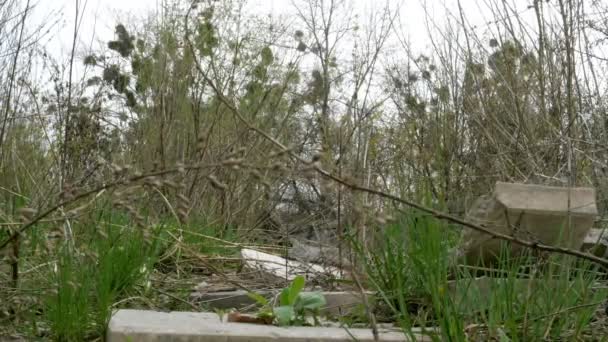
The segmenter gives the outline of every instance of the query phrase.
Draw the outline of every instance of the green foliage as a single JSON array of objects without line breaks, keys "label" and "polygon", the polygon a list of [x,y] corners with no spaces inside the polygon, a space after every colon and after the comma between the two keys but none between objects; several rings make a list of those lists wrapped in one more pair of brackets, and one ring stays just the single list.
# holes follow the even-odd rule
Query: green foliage
[{"label": "green foliage", "polygon": [[283,288],[278,299],[278,305],[272,307],[269,301],[261,295],[252,292],[248,295],[262,306],[258,313],[258,317],[265,317],[272,316],[280,326],[299,325],[309,324],[306,319],[309,314],[314,320],[315,324],[318,324],[318,317],[320,309],[326,305],[326,301],[323,295],[317,292],[307,293],[301,293],[305,285],[305,278],[300,275],[295,277],[290,286]]},{"label": "green foliage", "polygon": [[311,78],[308,84],[309,89],[307,95],[306,93],[306,98],[309,103],[314,104],[319,103],[323,97],[325,93],[326,89],[326,85],[321,72],[315,69],[311,74]]},{"label": "green foliage", "polygon": [[138,285],[145,281],[156,260],[157,252],[157,239],[150,241],[143,238],[142,234],[129,228],[121,229],[109,225],[97,228],[103,230],[103,234],[95,235],[86,245],[92,252],[82,256],[68,246],[63,247],[59,254],[59,259],[52,272],[51,290],[45,299],[44,320],[49,322],[53,339],[60,341],[81,341],[89,338],[92,333],[102,336],[106,328],[115,302],[129,293]]},{"label": "green foliage", "polygon": [[134,45],[133,43],[134,37],[129,34],[126,29],[124,25],[118,24],[115,28],[115,33],[118,38],[117,40],[108,42],[108,49],[116,51],[123,57],[128,57],[134,49]]},{"label": "green foliage", "polygon": [[100,238],[96,245],[97,249],[96,253],[99,257],[95,271],[95,289],[97,301],[97,318],[99,327],[106,327],[111,314],[111,307],[117,299],[125,295],[133,286],[142,282],[153,268],[156,258],[157,238],[151,244],[138,232],[119,231],[115,229],[106,229],[107,238]]},{"label": "green foliage", "polygon": [[212,22],[213,14],[213,10],[205,10],[202,15],[203,20],[199,24],[197,28],[196,45],[198,49],[202,56],[210,56],[213,54],[213,50],[219,45],[219,40],[217,36],[215,27]]},{"label": "green foliage", "polygon": [[[157,289],[145,286],[149,273],[177,277],[170,290],[187,295],[192,285],[184,279],[200,275],[201,266],[183,249],[207,256],[221,268],[234,268],[238,248],[246,244],[281,243],[283,231],[274,221],[285,195],[295,195],[289,205],[305,216],[286,224],[320,226],[335,220],[334,209],[339,207],[343,225],[368,228],[369,213],[387,205],[309,176],[317,162],[303,166],[298,159],[316,160],[315,151],[322,151],[319,166],[331,173],[373,188],[389,187],[393,193],[463,216],[469,199],[486,192],[496,180],[529,180],[529,175],[567,175],[577,184],[595,184],[602,198],[606,187],[600,161],[605,159],[606,120],[601,98],[603,83],[594,81],[596,68],[576,67],[572,78],[563,76],[568,69],[564,32],[578,31],[546,26],[543,46],[528,46],[529,37],[497,37],[489,40],[490,50],[475,44],[489,45],[487,40],[472,39],[470,50],[447,40],[438,53],[411,58],[411,51],[386,50],[381,44],[389,15],[373,16],[376,27],[362,27],[345,7],[319,8],[345,2],[315,2],[294,21],[273,21],[243,12],[240,1],[195,1],[186,31],[184,2],[166,3],[158,15],[143,23],[118,24],[106,50],[83,57],[94,77],[66,79],[65,67],[44,54],[40,79],[29,72],[29,62],[38,59],[36,44],[21,44],[28,58],[7,59],[17,74],[6,82],[5,107],[1,154],[0,236],[5,237],[23,222],[17,209],[29,207],[45,210],[79,192],[118,180],[125,183],[58,209],[23,235],[20,288],[8,294],[8,300],[29,298],[31,289],[37,289],[35,309],[23,308],[21,318],[37,321],[57,340],[81,340],[101,336],[112,308],[125,304],[166,309],[188,303],[172,304],[162,296],[148,298]],[[471,273],[450,263],[455,228],[416,212],[407,212],[397,223],[365,236],[366,242],[350,237],[368,276],[367,285],[378,292],[386,311],[379,316],[398,321],[409,335],[413,326],[440,326],[441,332],[426,332],[438,340],[463,340],[465,327],[477,323],[492,338],[505,340],[586,339],[598,301],[606,294],[595,286],[600,272],[567,258],[546,258],[542,263],[503,256],[500,267],[507,273],[488,280],[489,295]],[[319,294],[302,294],[303,280],[298,277],[272,304],[258,296],[262,315],[285,325],[301,324],[325,302]],[[197,166],[132,184],[120,177],[184,167]],[[93,207],[106,200],[112,202],[114,215],[100,215]],[[290,153],[278,150],[258,129],[290,148]],[[147,231],[152,226],[159,237],[151,246]],[[37,84],[47,70],[53,81]],[[521,287],[521,268],[531,280]],[[322,211],[310,205],[322,197]],[[246,124],[228,107],[236,107]],[[363,321],[363,309],[352,320]],[[575,91],[565,94],[573,80]],[[512,28],[496,32],[519,32]]]},{"label": "green foliage", "polygon": [[83,63],[86,65],[96,65],[97,61],[96,57],[93,55],[89,55],[84,58]]},{"label": "green foliage", "polygon": [[[5,167],[0,168],[0,178],[8,181],[1,186],[4,188],[0,195],[3,211],[2,216],[12,213],[16,213],[21,201],[26,200],[31,204],[34,200],[33,195],[39,187],[38,180],[45,177],[44,173],[52,161],[49,158],[49,152],[46,143],[44,130],[34,124],[17,120],[13,125],[5,137],[5,144],[11,146],[11,153],[3,155]],[[19,162],[14,162],[17,155]],[[32,168],[31,165],[36,165],[36,168]],[[17,214],[13,217],[17,220]],[[4,230],[2,226],[0,230]]]},{"label": "green foliage", "polygon": [[319,311],[326,303],[324,296],[320,293],[302,293],[305,284],[305,280],[303,276],[297,276],[292,282],[290,286],[283,289],[279,298],[279,306],[273,307],[273,312],[279,325],[300,325],[306,323],[306,315],[311,314],[317,325]]},{"label": "green foliage", "polygon": [[274,60],[273,54],[271,49],[269,49],[271,48],[267,46],[263,48],[261,52],[261,60],[263,65],[268,66],[272,64]]},{"label": "green foliage", "polygon": [[[571,333],[580,338],[607,292],[603,289],[593,289],[601,274],[596,267],[567,256],[552,256],[542,264],[527,256],[511,258],[505,245],[495,272],[481,278],[477,273],[458,268],[452,263],[450,252],[454,239],[447,227],[436,219],[414,212],[409,212],[396,224],[386,227],[379,235],[383,247],[366,252],[362,245],[354,240],[354,246],[363,263],[371,285],[378,291],[378,295],[389,310],[389,315],[400,323],[406,334],[414,337],[413,330],[415,326],[438,326],[439,332],[423,331],[436,340],[464,341],[469,339],[486,340],[490,338],[516,340],[558,339]],[[473,335],[465,335],[465,327],[471,324],[483,325],[484,329]]]},{"label": "green foliage", "polygon": [[92,275],[91,266],[80,264],[66,247],[59,255],[59,259],[52,280],[54,287],[53,291],[47,296],[46,301],[45,318],[49,323],[52,336],[57,341],[84,341],[91,328],[91,321],[93,301],[92,293],[94,285],[90,277]]}]

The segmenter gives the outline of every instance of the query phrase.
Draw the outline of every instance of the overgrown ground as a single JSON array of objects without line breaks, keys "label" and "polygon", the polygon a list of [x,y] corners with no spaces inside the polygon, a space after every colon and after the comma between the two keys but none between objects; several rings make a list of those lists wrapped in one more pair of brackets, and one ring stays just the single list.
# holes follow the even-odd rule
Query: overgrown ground
[{"label": "overgrown ground", "polygon": [[[474,25],[463,0],[440,7],[444,19],[425,6],[429,49],[417,51],[408,38],[421,32],[407,32],[402,1],[388,1],[361,12],[360,1],[335,0],[293,1],[288,16],[268,16],[249,13],[248,1],[165,1],[147,18],[114,22],[115,36],[99,45],[82,45],[79,34],[87,4],[78,0],[66,20],[74,25],[72,50],[60,58],[46,50],[54,18],[32,27],[30,0],[8,0],[0,3],[0,335],[33,340],[101,340],[112,310],[125,307],[165,310],[204,310],[204,305],[190,301],[189,294],[202,280],[249,290],[286,286],[286,282],[268,282],[240,267],[239,249],[246,246],[285,256],[293,237],[329,242],[351,261],[350,282],[327,280],[317,285],[376,291],[378,304],[343,324],[396,322],[406,335],[423,327],[438,340],[602,340],[606,334],[604,259],[560,250],[525,240],[512,241],[532,247],[526,257],[511,258],[506,251],[497,265],[461,266],[451,256],[463,226],[488,231],[462,219],[472,200],[491,191],[496,181],[595,187],[599,217],[593,227],[605,228],[608,161],[608,127],[605,79],[608,6],[602,1],[569,0],[517,2],[487,0],[483,11],[490,21]],[[494,277],[478,289],[473,278],[485,275]]]},{"label": "overgrown ground", "polygon": [[[571,257],[551,255],[541,259],[534,258],[510,259],[505,255],[493,271],[455,265],[449,255],[454,243],[454,229],[429,216],[411,212],[397,222],[384,227],[377,236],[382,247],[369,251],[354,238],[350,239],[355,257],[364,265],[356,271],[364,288],[377,293],[375,303],[368,312],[362,311],[340,319],[345,328],[391,322],[408,334],[421,331],[440,340],[601,340],[607,333],[605,275],[598,267]],[[101,340],[112,311],[121,308],[199,311],[209,310],[205,304],[194,301],[190,296],[196,285],[203,281],[227,289],[247,288],[253,291],[284,287],[286,282],[269,282],[240,268],[238,250],[243,245],[281,254],[283,247],[278,245],[261,245],[242,239],[229,228],[219,229],[202,223],[182,225],[172,220],[150,227],[147,234],[120,215],[100,208],[93,216],[72,227],[73,241],[51,245],[39,235],[46,227],[42,223],[23,246],[19,290],[5,287],[2,293],[2,335],[29,340],[48,339],[66,341]],[[482,286],[475,279],[483,273],[494,278]],[[341,281],[337,287],[358,290],[352,281]],[[329,279],[324,288],[336,288],[336,282]],[[3,284],[11,284],[3,273]]]}]

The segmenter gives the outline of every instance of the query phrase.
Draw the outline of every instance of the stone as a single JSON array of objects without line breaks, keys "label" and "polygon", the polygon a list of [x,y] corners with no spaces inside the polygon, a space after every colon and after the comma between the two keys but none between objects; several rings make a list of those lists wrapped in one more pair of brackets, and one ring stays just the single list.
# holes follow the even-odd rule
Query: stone
[{"label": "stone", "polygon": [[[532,241],[550,245],[580,250],[584,239],[595,220],[598,214],[596,205],[595,192],[594,188],[573,188],[497,182],[492,195],[480,197],[473,205],[467,214],[467,220],[487,227],[494,231],[513,236],[523,240]],[[496,260],[503,242],[486,234],[466,228],[462,236],[462,242],[459,253],[466,263],[477,265],[480,261],[485,264],[489,264]],[[515,244],[510,244],[510,256],[520,255],[524,248]],[[571,224],[567,223],[570,214]]]},{"label": "stone", "polygon": [[315,278],[328,276],[337,279],[341,279],[341,273],[338,268],[329,266],[325,267],[317,264],[290,260],[271,254],[266,253],[251,249],[241,249],[241,256],[245,265],[249,269],[258,271],[263,275],[272,278],[291,281],[298,275],[303,275],[307,280],[311,280]]},{"label": "stone", "polygon": [[[323,342],[349,342],[355,340],[365,342],[375,341],[370,329],[356,329],[316,327],[282,327],[221,321],[219,315],[212,313],[190,312],[160,312],[141,310],[129,310],[123,309],[116,312],[111,319],[109,324],[106,338],[106,342],[152,342],[169,341],[178,342],[182,341],[195,342],[242,342],[269,341],[310,342],[314,341]],[[409,341],[402,331],[395,329],[379,329],[379,341]],[[431,339],[416,335],[416,341],[430,341]]]}]

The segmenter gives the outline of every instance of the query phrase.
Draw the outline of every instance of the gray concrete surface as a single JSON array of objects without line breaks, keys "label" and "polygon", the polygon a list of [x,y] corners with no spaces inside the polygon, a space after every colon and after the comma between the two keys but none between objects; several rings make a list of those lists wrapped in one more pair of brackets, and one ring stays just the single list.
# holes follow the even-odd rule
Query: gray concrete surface
[{"label": "gray concrete surface", "polygon": [[[159,342],[163,341],[182,342],[250,342],[276,341],[295,342],[351,341],[356,340],[364,342],[374,341],[372,333],[369,329],[352,329],[313,327],[279,327],[253,324],[221,322],[218,315],[211,313],[179,312],[161,312],[137,310],[118,310],[113,316],[109,324],[106,342]],[[409,341],[402,332],[381,330],[379,335],[381,341]],[[416,339],[421,342],[428,339]]]},{"label": "gray concrete surface", "polygon": [[583,244],[581,250],[591,253],[597,256],[603,257],[607,257],[608,247],[608,230],[600,229],[590,229],[590,230],[584,239]]},{"label": "gray concrete surface", "polygon": [[[488,196],[483,196],[472,206],[467,215],[468,220],[486,226],[494,231],[514,236],[523,240],[540,242],[545,244],[577,249],[581,248],[584,239],[591,227],[597,216],[595,192],[594,188],[571,188],[497,182],[493,194]],[[504,243],[488,235],[469,229],[465,229],[462,241],[461,254],[469,264],[477,264],[480,260],[489,263],[500,253],[500,246]],[[510,247],[511,257],[521,253],[523,248],[514,244]]]}]

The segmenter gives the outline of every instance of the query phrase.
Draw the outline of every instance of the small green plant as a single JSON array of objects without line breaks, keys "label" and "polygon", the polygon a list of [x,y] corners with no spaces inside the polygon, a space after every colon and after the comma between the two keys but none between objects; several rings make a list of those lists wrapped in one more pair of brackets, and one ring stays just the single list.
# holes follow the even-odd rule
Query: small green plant
[{"label": "small green plant", "polygon": [[218,316],[220,320],[220,322],[224,322],[224,317],[226,316],[227,312],[227,310],[225,309],[214,308],[213,310]]},{"label": "small green plant", "polygon": [[[405,333],[415,340],[414,327],[435,341],[504,340],[524,341],[533,340],[593,340],[604,331],[598,332],[593,320],[601,303],[605,302],[606,290],[600,284],[605,274],[597,266],[568,256],[552,255],[536,258],[530,250],[522,255],[513,256],[509,245],[505,243],[495,265],[481,264],[477,267],[454,265],[449,252],[452,247],[449,227],[435,218],[413,211],[401,217],[396,224],[385,227],[378,235],[381,247],[370,250],[357,240],[352,238],[353,247],[358,254],[367,276],[368,285],[377,292],[383,308],[388,307],[386,318],[399,324]],[[426,329],[431,326],[438,329]]]},{"label": "small green plant", "polygon": [[[93,233],[88,232],[86,246],[78,244],[74,247],[64,245],[58,252],[58,261],[51,265],[52,269],[48,284],[49,290],[44,299],[43,319],[49,324],[52,339],[60,341],[81,341],[99,336],[103,336],[116,302],[131,295],[135,290],[137,285],[144,283],[157,259],[158,232],[154,232],[148,243],[140,232],[127,225],[122,225],[122,218],[118,215],[109,215],[106,222],[112,222],[112,224],[99,223]],[[75,232],[85,234],[86,225],[75,226]]]},{"label": "small green plant", "polygon": [[315,325],[319,325],[319,312],[322,307],[326,305],[325,297],[319,292],[304,293],[305,279],[303,276],[297,276],[288,287],[284,288],[281,292],[278,299],[278,305],[272,306],[270,302],[262,296],[256,293],[250,293],[249,296],[262,305],[257,317],[264,318],[272,317],[279,326],[300,325],[304,325],[308,324],[307,315],[311,315]]}]

